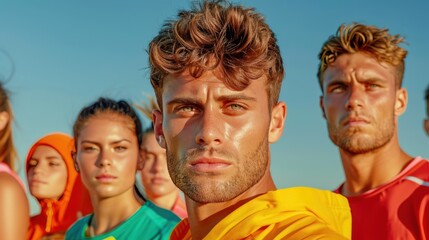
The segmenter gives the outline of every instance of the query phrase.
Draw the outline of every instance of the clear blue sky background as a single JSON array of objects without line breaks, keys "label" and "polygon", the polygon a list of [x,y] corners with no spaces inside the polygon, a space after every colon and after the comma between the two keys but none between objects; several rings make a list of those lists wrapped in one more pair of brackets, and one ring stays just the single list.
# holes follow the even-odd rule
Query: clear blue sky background
[{"label": "clear blue sky background", "polygon": [[[71,1],[42,0],[38,1],[21,1],[3,0],[0,4],[0,49],[6,50],[13,58],[17,72],[5,86],[12,92],[12,103],[16,116],[14,133],[21,160],[25,159],[27,150],[36,139],[49,132],[60,131],[70,133],[75,118],[80,109],[100,96],[125,99],[134,102],[140,102],[153,91],[150,85],[146,47],[151,38],[155,36],[165,19],[173,18],[179,9],[188,8],[191,1],[180,0],[132,1],[81,0]],[[317,55],[322,44],[341,24],[355,21],[389,28],[392,33],[406,36],[408,53],[404,84],[409,92],[409,102],[407,111],[400,119],[399,134],[402,147],[410,154],[429,157],[429,139],[423,132],[422,121],[425,116],[425,107],[423,99],[424,88],[429,84],[428,70],[429,40],[429,3],[425,1],[415,1],[408,3],[399,0],[381,1],[366,0],[356,1],[331,0],[327,1],[312,0],[292,1],[280,0],[250,1],[240,1],[244,6],[252,6],[265,15],[268,23],[276,33],[285,63],[286,75],[280,98],[288,104],[288,114],[284,134],[280,141],[272,146],[272,170],[275,181],[279,188],[302,185],[328,189],[335,188],[344,178],[337,150],[328,138],[325,123],[319,108],[320,91],[316,76],[318,62]],[[0,54],[0,77],[5,78],[11,73],[11,63]],[[36,213],[39,209],[31,197],[31,213]],[[23,163],[19,174],[24,177]]]}]

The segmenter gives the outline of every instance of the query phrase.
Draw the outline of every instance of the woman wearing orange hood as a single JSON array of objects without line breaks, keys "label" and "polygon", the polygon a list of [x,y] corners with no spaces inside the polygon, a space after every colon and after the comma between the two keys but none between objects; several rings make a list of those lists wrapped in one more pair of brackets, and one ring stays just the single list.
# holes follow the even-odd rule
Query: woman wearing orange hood
[{"label": "woman wearing orange hood", "polygon": [[66,231],[71,224],[81,217],[92,212],[92,208],[88,192],[83,185],[74,167],[71,153],[74,148],[74,143],[72,137],[63,133],[54,133],[44,136],[31,146],[26,159],[26,169],[29,188],[31,193],[40,202],[41,211],[38,215],[31,217],[29,230],[27,235],[27,239],[36,239],[63,238]]}]

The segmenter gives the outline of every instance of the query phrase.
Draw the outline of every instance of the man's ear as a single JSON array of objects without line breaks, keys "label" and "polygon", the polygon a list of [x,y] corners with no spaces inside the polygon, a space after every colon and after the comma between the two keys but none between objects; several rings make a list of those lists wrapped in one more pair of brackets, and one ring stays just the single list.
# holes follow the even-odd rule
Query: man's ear
[{"label": "man's ear", "polygon": [[0,131],[4,129],[9,121],[10,117],[9,113],[5,111],[1,111],[3,112],[0,112]]},{"label": "man's ear", "polygon": [[407,91],[405,88],[401,88],[396,91],[395,112],[394,110],[396,116],[398,116],[402,115],[405,111],[407,107],[408,99]]},{"label": "man's ear", "polygon": [[321,96],[320,97],[319,104],[322,111],[323,117],[325,120],[326,118],[324,107],[323,99],[323,95]]},{"label": "man's ear", "polygon": [[424,128],[426,132],[428,135],[429,137],[429,118],[426,118],[424,121]]},{"label": "man's ear", "polygon": [[165,140],[162,125],[163,119],[162,112],[159,110],[157,109],[152,112],[152,116],[154,125],[154,131],[156,139],[158,143],[161,147],[165,149],[166,148],[166,144]]},{"label": "man's ear", "polygon": [[72,151],[71,154],[72,157],[75,170],[79,173],[79,168],[76,158],[76,153],[77,155],[76,151]]},{"label": "man's ear", "polygon": [[270,143],[273,143],[277,141],[281,136],[284,128],[286,116],[287,114],[287,107],[285,103],[284,102],[280,102],[276,104],[272,110],[270,124],[269,134],[269,138],[268,139]]}]

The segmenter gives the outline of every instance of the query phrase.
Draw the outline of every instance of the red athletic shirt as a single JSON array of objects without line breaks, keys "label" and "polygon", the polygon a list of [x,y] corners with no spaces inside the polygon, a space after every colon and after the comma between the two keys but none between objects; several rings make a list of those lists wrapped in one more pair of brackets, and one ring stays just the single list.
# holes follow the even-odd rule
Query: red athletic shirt
[{"label": "red athletic shirt", "polygon": [[[429,240],[429,160],[416,157],[398,176],[388,183],[357,196],[348,198],[352,214],[352,239],[357,240],[408,239]],[[333,192],[340,193],[343,184]]]}]

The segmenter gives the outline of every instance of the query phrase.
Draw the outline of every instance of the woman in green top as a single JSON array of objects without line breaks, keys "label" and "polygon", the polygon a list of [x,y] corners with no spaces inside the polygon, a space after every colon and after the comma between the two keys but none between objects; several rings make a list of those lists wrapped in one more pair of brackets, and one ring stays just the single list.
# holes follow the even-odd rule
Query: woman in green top
[{"label": "woman in green top", "polygon": [[140,155],[140,149],[142,137],[142,128],[140,120],[131,106],[125,101],[115,101],[110,99],[100,98],[98,101],[82,109],[75,122],[73,129],[76,145],[76,151],[73,155],[76,167],[81,176],[83,183],[89,191],[94,211],[95,212],[77,221],[67,232],[65,239],[168,239],[173,228],[180,219],[168,210],[161,209],[137,194],[135,190],[135,177],[136,171],[142,169],[142,159]]}]

